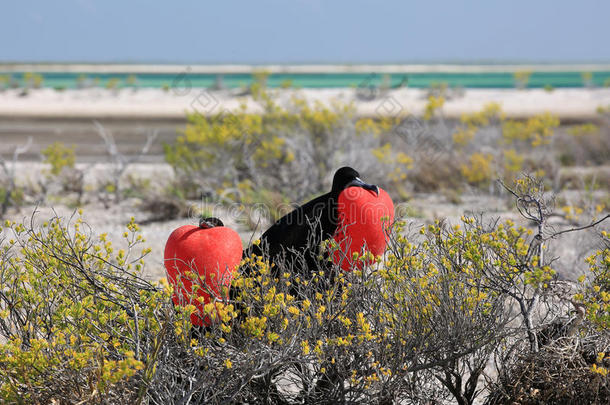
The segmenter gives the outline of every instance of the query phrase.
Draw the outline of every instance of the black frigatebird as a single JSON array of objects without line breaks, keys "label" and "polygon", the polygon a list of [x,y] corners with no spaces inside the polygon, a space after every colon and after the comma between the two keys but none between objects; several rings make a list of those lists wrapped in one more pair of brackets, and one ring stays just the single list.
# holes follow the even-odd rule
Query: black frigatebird
[{"label": "black frigatebird", "polygon": [[337,229],[339,217],[337,208],[339,195],[347,187],[361,187],[379,194],[378,186],[369,184],[361,180],[357,171],[350,167],[342,167],[336,171],[333,180],[331,191],[312,200],[294,210],[278,220],[277,222],[264,232],[260,239],[260,244],[251,246],[243,255],[247,256],[253,253],[261,256],[265,251],[272,263],[284,255],[286,262],[300,255],[305,258],[308,269],[315,268],[321,242],[333,237]]}]

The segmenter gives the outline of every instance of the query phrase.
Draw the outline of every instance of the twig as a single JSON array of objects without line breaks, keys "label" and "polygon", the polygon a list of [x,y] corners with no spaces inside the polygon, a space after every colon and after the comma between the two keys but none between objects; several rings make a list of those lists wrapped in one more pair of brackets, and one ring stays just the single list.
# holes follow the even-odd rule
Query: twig
[{"label": "twig", "polygon": [[20,155],[28,151],[32,144],[33,140],[31,136],[27,140],[26,144],[16,147],[13,153],[12,162],[10,170],[5,160],[0,156],[0,165],[8,179],[9,184],[6,188],[5,192],[5,196],[0,206],[0,217],[2,217],[6,212],[11,202],[12,198],[11,196],[14,190],[15,186],[15,173],[16,165]]},{"label": "twig", "polygon": [[556,237],[562,234],[575,231],[584,230],[595,226],[599,224],[609,218],[610,218],[610,214],[609,214],[597,221],[587,225],[579,227],[569,229],[558,232],[544,239],[545,241]]},{"label": "twig", "polygon": [[134,163],[141,159],[141,157],[147,154],[152,146],[158,135],[158,131],[154,131],[146,135],[146,141],[140,153],[130,158],[128,158],[119,151],[113,136],[98,121],[94,120],[93,123],[99,135],[104,142],[106,149],[114,164],[112,171],[112,180],[114,188],[114,192],[115,202],[119,202],[120,198],[119,182],[121,177],[130,164]]}]

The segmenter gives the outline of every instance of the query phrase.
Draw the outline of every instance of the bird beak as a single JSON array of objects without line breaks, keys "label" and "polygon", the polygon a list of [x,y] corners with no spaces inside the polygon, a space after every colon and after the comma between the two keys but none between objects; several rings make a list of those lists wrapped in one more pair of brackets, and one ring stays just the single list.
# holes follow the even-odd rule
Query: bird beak
[{"label": "bird beak", "polygon": [[354,186],[364,188],[362,189],[373,191],[378,197],[379,193],[379,189],[378,186],[365,183],[361,179],[357,177],[349,183],[348,184],[346,188]]}]

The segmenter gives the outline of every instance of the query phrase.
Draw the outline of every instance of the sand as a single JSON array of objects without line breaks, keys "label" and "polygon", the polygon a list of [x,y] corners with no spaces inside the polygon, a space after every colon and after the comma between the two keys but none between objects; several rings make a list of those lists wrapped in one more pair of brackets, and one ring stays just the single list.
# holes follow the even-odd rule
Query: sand
[{"label": "sand", "polygon": [[[244,102],[250,111],[260,111],[261,106],[238,89],[213,91],[204,89],[183,87],[166,90],[149,88],[112,90],[96,88],[88,89],[71,89],[60,91],[52,89],[32,89],[24,96],[21,90],[7,90],[0,92],[0,118],[80,118],[183,119],[187,111],[195,111],[206,115],[235,110]],[[508,117],[522,118],[549,111],[564,120],[585,120],[598,118],[597,108],[610,106],[610,88],[582,89],[569,88],[546,91],[542,89],[465,89],[459,92],[452,91],[443,109],[444,115],[450,118],[466,113],[478,111],[487,103],[495,102],[500,104]],[[356,89],[330,89],[273,90],[285,105],[296,92],[311,102],[318,101],[328,104],[334,100],[354,103],[357,116],[403,116],[409,114],[421,115],[427,103],[428,90],[403,88],[376,94],[374,99],[368,99],[368,95]]]}]

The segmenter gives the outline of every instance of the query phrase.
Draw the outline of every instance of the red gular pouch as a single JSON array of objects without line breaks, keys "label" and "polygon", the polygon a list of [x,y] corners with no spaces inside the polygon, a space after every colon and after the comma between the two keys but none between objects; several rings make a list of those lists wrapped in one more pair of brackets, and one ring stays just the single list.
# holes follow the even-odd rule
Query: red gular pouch
[{"label": "red gular pouch", "polygon": [[376,257],[384,254],[390,229],[394,219],[394,206],[389,194],[380,188],[378,195],[373,191],[358,187],[348,187],[339,194],[338,201],[338,226],[334,238],[339,247],[334,253],[333,262],[339,265],[345,271],[350,271],[355,268],[361,269],[364,263],[371,264],[372,260],[353,259],[356,255],[361,256],[368,251]]},{"label": "red gular pouch", "polygon": [[[184,306],[192,304],[198,309],[191,316],[192,325],[203,326],[209,326],[215,321],[205,314],[204,305],[228,298],[229,289],[236,269],[241,261],[242,253],[242,243],[239,234],[231,228],[222,226],[222,222],[216,218],[209,218],[201,221],[200,226],[188,225],[183,226],[173,231],[166,242],[164,254],[164,262],[169,281],[175,289],[172,298],[174,304]],[[193,294],[193,284],[197,285],[196,294]],[[204,302],[199,302],[198,297],[202,297]]]}]

